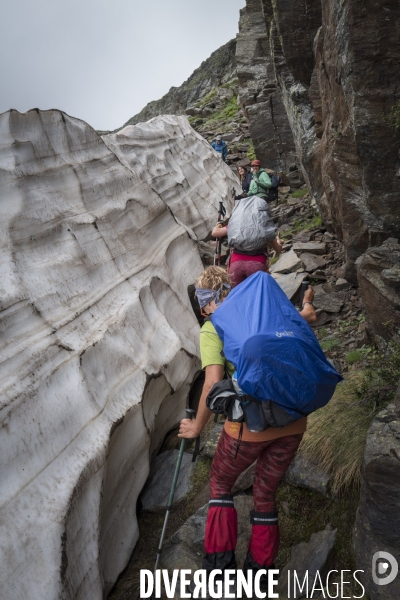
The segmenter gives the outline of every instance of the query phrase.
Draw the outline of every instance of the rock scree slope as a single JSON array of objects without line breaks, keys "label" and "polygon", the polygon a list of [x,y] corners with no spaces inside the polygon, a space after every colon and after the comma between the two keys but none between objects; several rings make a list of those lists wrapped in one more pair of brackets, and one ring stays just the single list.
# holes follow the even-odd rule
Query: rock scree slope
[{"label": "rock scree slope", "polygon": [[135,503],[148,475],[150,459],[157,451],[167,431],[181,418],[192,380],[200,368],[197,345],[198,327],[186,289],[202,268],[197,242],[214,224],[219,200],[229,201],[229,190],[238,182],[201,137],[189,125],[185,117],[161,117],[102,140],[90,126],[59,111],[32,110],[24,114],[12,110],[0,115],[1,254],[0,303],[0,416],[1,420],[0,565],[3,598],[42,600],[104,598],[127,563],[138,536]]}]

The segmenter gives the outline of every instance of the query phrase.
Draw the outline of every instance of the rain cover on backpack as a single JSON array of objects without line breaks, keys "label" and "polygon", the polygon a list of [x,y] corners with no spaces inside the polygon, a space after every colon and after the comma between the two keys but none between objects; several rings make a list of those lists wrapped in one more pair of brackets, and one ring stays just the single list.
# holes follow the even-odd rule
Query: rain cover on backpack
[{"label": "rain cover on backpack", "polygon": [[228,232],[228,245],[239,252],[249,253],[258,251],[268,243],[275,239],[276,235],[276,227],[270,216],[268,204],[265,200],[257,196],[249,196],[251,197],[241,199],[236,205],[233,210],[229,221]]},{"label": "rain cover on backpack", "polygon": [[261,271],[252,275],[234,289],[212,315],[212,322],[223,343],[225,358],[234,364],[237,370],[237,379],[242,390],[260,401],[271,400],[290,414],[298,418],[305,416],[328,403],[334,393],[336,385],[343,379],[327,360],[311,328],[298,312],[271,276]]}]

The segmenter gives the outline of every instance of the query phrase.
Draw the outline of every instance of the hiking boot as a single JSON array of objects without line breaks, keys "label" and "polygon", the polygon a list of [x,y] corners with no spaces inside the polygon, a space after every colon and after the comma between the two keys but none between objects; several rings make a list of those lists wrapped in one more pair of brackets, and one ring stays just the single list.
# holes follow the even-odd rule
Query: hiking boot
[{"label": "hiking boot", "polygon": [[268,569],[273,569],[276,567],[273,565],[268,566],[270,567],[262,566],[255,562],[250,553],[248,551],[243,567],[243,571],[245,575],[247,575],[247,571],[251,571],[253,580],[253,597],[257,597],[254,590],[254,583],[256,574],[260,570],[266,570],[267,572],[261,576],[260,581],[260,591],[268,594]]}]

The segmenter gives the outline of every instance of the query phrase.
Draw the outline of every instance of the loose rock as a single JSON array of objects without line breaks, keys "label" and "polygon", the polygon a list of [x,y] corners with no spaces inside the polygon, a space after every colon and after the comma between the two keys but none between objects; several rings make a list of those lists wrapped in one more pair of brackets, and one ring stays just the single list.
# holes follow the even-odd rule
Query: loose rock
[{"label": "loose rock", "polygon": [[305,273],[291,273],[287,275],[273,273],[272,276],[277,282],[281,288],[290,300],[294,297],[300,288],[302,282],[306,275]]},{"label": "loose rock", "polygon": [[327,253],[327,247],[326,243],[322,242],[296,242],[293,247],[293,250],[297,252],[303,252],[320,255],[323,255]]},{"label": "loose rock", "polygon": [[285,274],[290,273],[295,271],[302,266],[302,261],[297,257],[296,253],[292,250],[281,255],[278,261],[273,265],[271,269],[271,273],[281,273]]},{"label": "loose rock", "polygon": [[315,293],[315,295],[313,303],[315,308],[320,308],[327,312],[331,313],[335,313],[339,312],[343,305],[343,301],[335,295],[331,294],[327,294],[322,290]]},{"label": "loose rock", "polygon": [[320,256],[314,254],[308,253],[302,253],[300,257],[306,271],[308,272],[312,272],[316,270],[324,267],[328,263],[325,259]]}]

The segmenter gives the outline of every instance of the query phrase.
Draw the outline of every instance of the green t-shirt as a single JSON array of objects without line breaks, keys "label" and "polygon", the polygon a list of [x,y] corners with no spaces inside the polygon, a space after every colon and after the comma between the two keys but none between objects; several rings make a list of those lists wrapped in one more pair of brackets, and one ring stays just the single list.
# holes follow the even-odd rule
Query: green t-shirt
[{"label": "green t-shirt", "polygon": [[200,333],[200,351],[203,370],[210,365],[223,365],[230,378],[235,370],[234,365],[225,359],[221,354],[223,348],[223,344],[216,331],[211,321],[206,321],[202,327]]}]

